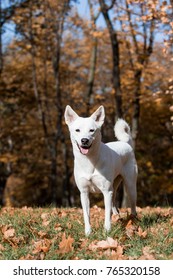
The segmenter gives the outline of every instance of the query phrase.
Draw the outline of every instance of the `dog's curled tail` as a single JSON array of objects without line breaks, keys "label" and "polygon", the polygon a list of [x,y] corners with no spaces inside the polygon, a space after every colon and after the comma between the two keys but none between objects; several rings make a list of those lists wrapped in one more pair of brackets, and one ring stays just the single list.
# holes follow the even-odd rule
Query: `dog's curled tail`
[{"label": "dog's curled tail", "polygon": [[115,135],[118,140],[121,141],[126,142],[133,147],[133,142],[131,134],[130,128],[128,124],[125,120],[121,119],[118,119],[118,120],[115,125],[114,128]]}]

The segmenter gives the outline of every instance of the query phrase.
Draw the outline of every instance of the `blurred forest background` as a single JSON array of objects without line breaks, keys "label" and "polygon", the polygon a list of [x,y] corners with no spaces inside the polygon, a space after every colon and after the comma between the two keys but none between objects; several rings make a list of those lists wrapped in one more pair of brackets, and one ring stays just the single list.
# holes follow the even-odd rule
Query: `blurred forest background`
[{"label": "blurred forest background", "polygon": [[[172,103],[173,93],[173,0],[166,1],[152,0],[77,0],[0,0],[0,205],[20,207],[25,205],[30,206],[42,206],[52,204],[60,206],[79,206],[79,195],[73,179],[73,158],[69,133],[64,121],[64,109],[67,104],[71,105],[80,115],[84,116],[90,114],[101,104],[105,105],[106,119],[103,129],[103,142],[114,141],[113,125],[118,117],[123,117],[128,121],[131,127],[139,169],[138,186],[138,206],[155,205],[167,206],[173,205],[173,169],[172,165],[173,153],[172,139],[173,125],[173,107]],[[6,45],[4,37],[9,33],[11,28],[14,34]],[[82,5],[86,6],[81,13]]]}]

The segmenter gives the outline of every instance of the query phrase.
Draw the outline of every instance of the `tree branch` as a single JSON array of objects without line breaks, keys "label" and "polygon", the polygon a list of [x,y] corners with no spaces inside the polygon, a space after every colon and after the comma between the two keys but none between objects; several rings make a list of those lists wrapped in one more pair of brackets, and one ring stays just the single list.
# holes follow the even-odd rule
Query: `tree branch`
[{"label": "tree branch", "polygon": [[126,1],[126,10],[129,22],[131,32],[134,45],[136,53],[137,54],[139,55],[139,49],[135,34],[133,26],[131,17],[131,13],[129,9],[129,5],[127,1],[127,0]]}]

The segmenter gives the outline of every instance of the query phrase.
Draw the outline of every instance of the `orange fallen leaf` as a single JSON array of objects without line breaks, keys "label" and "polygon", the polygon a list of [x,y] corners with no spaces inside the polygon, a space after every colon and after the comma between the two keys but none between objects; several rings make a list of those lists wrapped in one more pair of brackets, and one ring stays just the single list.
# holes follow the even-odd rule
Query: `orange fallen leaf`
[{"label": "orange fallen leaf", "polygon": [[138,230],[137,232],[136,232],[138,236],[139,236],[144,239],[146,238],[148,233],[146,232],[148,231],[143,231],[141,227],[139,225]]},{"label": "orange fallen leaf", "polygon": [[47,237],[47,233],[43,231],[39,231],[38,234],[41,238],[43,238]]},{"label": "orange fallen leaf", "polygon": [[117,240],[112,239],[114,238],[109,237],[108,236],[106,240],[99,241],[95,244],[93,241],[89,246],[90,251],[91,250],[100,249],[109,249],[109,248],[113,249],[117,248],[118,244]]},{"label": "orange fallen leaf", "polygon": [[116,223],[117,222],[120,220],[120,216],[117,214],[113,214],[112,217],[112,222]]},{"label": "orange fallen leaf", "polygon": [[9,229],[3,232],[4,238],[7,239],[14,237],[15,233],[15,229],[14,228],[10,228],[12,229]]},{"label": "orange fallen leaf", "polygon": [[48,214],[50,213],[42,213],[41,216],[42,221],[42,225],[46,227],[47,226],[49,225],[50,221],[48,219],[50,215]]},{"label": "orange fallen leaf", "polygon": [[57,223],[54,227],[55,230],[58,231],[62,231],[63,227],[62,229],[61,224]]},{"label": "orange fallen leaf", "polygon": [[127,257],[123,255],[123,247],[119,245],[118,245],[116,250],[112,250],[110,249],[106,250],[104,255],[105,255],[109,258],[107,259],[114,260],[123,260],[127,259]]},{"label": "orange fallen leaf", "polygon": [[153,250],[148,246],[144,246],[146,247],[143,247],[142,251],[143,255],[138,259],[140,260],[155,260],[155,255],[154,257]]},{"label": "orange fallen leaf", "polygon": [[44,240],[35,241],[33,242],[34,248],[35,249],[31,252],[34,254],[38,254],[37,253],[43,252],[45,253],[49,251],[51,245],[51,241],[48,239],[42,239]]},{"label": "orange fallen leaf", "polygon": [[62,240],[59,244],[59,248],[58,252],[62,254],[71,252],[72,250],[73,252],[73,247],[72,245],[74,241],[74,240],[69,234],[68,238],[66,238],[66,234],[64,233],[63,232],[62,239]]},{"label": "orange fallen leaf", "polygon": [[42,213],[41,216],[42,221],[43,220],[48,220],[46,219],[50,216],[49,213]]},{"label": "orange fallen leaf", "polygon": [[3,245],[1,243],[0,245],[0,251],[4,251],[5,249]]},{"label": "orange fallen leaf", "polygon": [[137,224],[136,226],[136,222],[135,218],[130,216],[130,219],[129,217],[125,226],[126,231],[126,235],[130,238],[134,235],[138,228]]},{"label": "orange fallen leaf", "polygon": [[35,256],[31,255],[32,254],[27,254],[27,255],[20,257],[19,260],[35,260]]}]

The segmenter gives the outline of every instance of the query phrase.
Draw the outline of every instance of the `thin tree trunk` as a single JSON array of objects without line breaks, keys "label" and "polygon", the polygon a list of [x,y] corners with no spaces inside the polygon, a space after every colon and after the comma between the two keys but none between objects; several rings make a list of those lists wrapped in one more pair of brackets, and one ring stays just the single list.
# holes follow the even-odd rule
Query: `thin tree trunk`
[{"label": "thin tree trunk", "polygon": [[115,31],[109,16],[109,11],[113,6],[115,2],[116,1],[112,1],[111,5],[108,8],[104,0],[99,0],[102,14],[103,14],[108,30],[110,35],[112,51],[113,68],[112,71],[113,82],[113,86],[115,93],[116,112],[117,118],[121,118],[123,116],[122,107],[122,94],[121,90],[120,73],[120,69],[119,64],[120,62],[119,45],[118,39],[116,31]]},{"label": "thin tree trunk", "polygon": [[[66,13],[69,7],[69,1],[68,0],[64,2],[63,10],[62,8],[61,14],[58,19],[55,19],[54,28],[55,40],[55,48],[53,52],[52,62],[55,80],[56,103],[57,109],[57,113],[56,130],[54,134],[54,143],[53,147],[57,157],[60,156],[62,160],[60,161],[64,163],[64,175],[62,179],[62,187],[60,192],[56,192],[57,194],[57,200],[61,201],[61,205],[64,200],[63,196],[65,195],[66,196],[65,200],[68,201],[68,197],[70,192],[69,187],[69,180],[70,178],[68,170],[69,169],[68,164],[67,146],[66,146],[64,133],[62,129],[63,110],[62,101],[61,79],[60,74],[60,66],[61,48],[62,38]],[[58,149],[57,145],[59,141],[60,144],[62,153],[59,156],[57,148]],[[54,177],[56,176],[57,178],[57,169],[53,168],[52,170],[54,173]],[[53,190],[57,190],[57,186],[56,181],[53,187],[52,185]],[[56,198],[54,195],[52,198],[54,203],[56,203]],[[51,11],[51,12],[53,16],[53,11],[50,7]]]},{"label": "thin tree trunk", "polygon": [[133,148],[135,149],[137,137],[138,137],[139,126],[140,110],[140,106],[141,88],[141,78],[142,72],[141,70],[137,70],[135,73],[134,77],[135,81],[134,97],[133,106],[132,126],[132,130]]},{"label": "thin tree trunk", "polygon": [[87,108],[86,110],[88,116],[89,114],[91,102],[91,98],[93,91],[94,81],[96,65],[97,55],[97,38],[93,38],[92,42],[93,46],[92,47],[90,63],[89,73],[87,85],[86,98],[86,104]]},{"label": "thin tree trunk", "polygon": [[51,163],[50,174],[50,185],[52,197],[52,203],[56,205],[56,200],[57,188],[56,190],[57,184],[57,163],[56,165],[57,159],[57,146],[55,143],[56,141],[55,136],[51,137],[51,139],[50,139],[46,122],[46,118],[39,90],[38,91],[37,72],[35,60],[36,53],[33,33],[32,26],[32,1],[30,1],[30,14],[29,23],[30,37],[31,49],[32,69],[32,73],[33,85],[35,97],[37,104],[38,113],[43,129],[45,142],[47,147],[49,151]]},{"label": "thin tree trunk", "polygon": [[[97,36],[96,38],[94,34],[93,36],[92,41],[92,47],[90,61],[90,65],[88,78],[86,96],[86,104],[87,108],[86,109],[87,115],[89,115],[89,113],[91,102],[91,98],[93,91],[94,82],[96,66],[97,58],[97,49],[98,41]],[[99,10],[95,16],[94,13],[92,2],[89,0],[88,1],[88,2],[90,10],[91,22],[93,29],[93,30],[95,33],[97,29],[96,26],[96,22],[100,14],[100,12]]]},{"label": "thin tree trunk", "polygon": [[[3,68],[3,51],[2,48],[3,50],[2,43],[2,26],[4,26],[0,24],[0,76],[1,76]],[[0,1],[0,23],[2,19],[2,7],[1,0]]]}]

